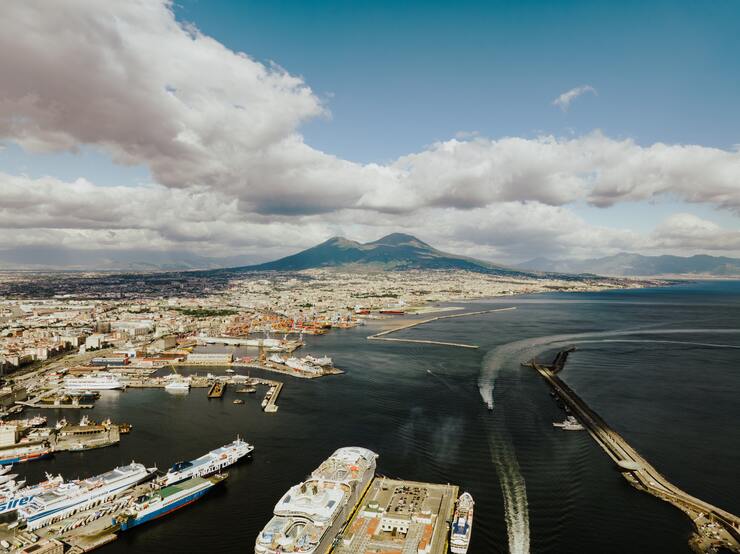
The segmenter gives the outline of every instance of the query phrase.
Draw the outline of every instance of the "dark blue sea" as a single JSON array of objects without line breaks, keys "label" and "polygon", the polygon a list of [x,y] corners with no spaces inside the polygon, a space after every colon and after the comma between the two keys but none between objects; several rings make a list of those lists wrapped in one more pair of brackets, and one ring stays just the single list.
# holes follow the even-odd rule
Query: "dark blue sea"
[{"label": "dark blue sea", "polygon": [[[308,381],[268,373],[263,376],[285,381],[276,415],[260,411],[261,396],[239,395],[247,404],[233,405],[233,389],[221,400],[208,400],[202,388],[180,397],[156,389],[104,394],[89,416],[131,422],[135,429],[116,447],[76,454],[62,453],[52,460],[27,464],[21,469],[33,482],[47,472],[59,472],[68,478],[88,476],[134,460],[166,469],[174,462],[194,458],[241,435],[256,445],[253,461],[231,468],[227,485],[195,504],[168,517],[125,533],[102,552],[248,552],[284,490],[301,480],[336,448],[347,445],[367,446],[379,454],[378,472],[392,477],[456,483],[476,497],[476,516],[470,553],[526,552],[561,553],[690,552],[687,542],[692,526],[682,512],[629,486],[586,432],[563,432],[551,426],[565,417],[538,374],[519,363],[534,356],[545,361],[564,346],[577,346],[560,376],[659,470],[687,492],[739,514],[740,507],[740,282],[717,281],[682,284],[663,288],[587,293],[557,293],[456,304],[468,311],[515,306],[514,310],[435,322],[398,333],[396,337],[432,339],[480,345],[478,350],[366,340],[388,321],[308,338],[304,353],[328,354],[347,374]],[[79,414],[46,412],[52,420],[63,415],[74,420]],[[489,413],[483,400],[491,399],[495,408]]]}]

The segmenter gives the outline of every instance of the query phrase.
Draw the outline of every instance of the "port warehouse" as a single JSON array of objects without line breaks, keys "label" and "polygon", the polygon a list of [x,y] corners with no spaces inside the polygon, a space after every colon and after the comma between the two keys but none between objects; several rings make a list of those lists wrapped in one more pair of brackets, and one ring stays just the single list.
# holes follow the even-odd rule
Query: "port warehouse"
[{"label": "port warehouse", "polygon": [[211,364],[229,364],[233,362],[233,353],[221,353],[199,352],[195,352],[187,355],[187,363],[208,365]]},{"label": "port warehouse", "polygon": [[130,359],[128,355],[124,355],[122,356],[98,357],[93,358],[90,362],[90,366],[101,367],[116,367],[125,366],[130,363]]}]

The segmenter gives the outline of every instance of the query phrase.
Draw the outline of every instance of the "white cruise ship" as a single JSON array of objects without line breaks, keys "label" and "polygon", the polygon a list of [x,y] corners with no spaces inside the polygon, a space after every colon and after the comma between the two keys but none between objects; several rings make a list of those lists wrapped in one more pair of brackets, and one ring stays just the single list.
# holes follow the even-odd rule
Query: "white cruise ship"
[{"label": "white cruise ship", "polygon": [[459,498],[457,502],[450,533],[450,549],[453,554],[467,554],[468,549],[472,532],[474,509],[474,501],[471,494],[464,492]]},{"label": "white cruise ship", "polygon": [[108,372],[95,372],[87,375],[76,377],[72,376],[68,376],[63,379],[64,387],[69,390],[83,391],[106,390],[123,389],[124,385],[116,375]]},{"label": "white cruise ship", "polygon": [[285,361],[285,365],[293,369],[310,373],[322,373],[322,368],[306,361],[303,359],[299,359],[294,357],[290,357]]},{"label": "white cruise ship", "polygon": [[27,505],[18,508],[18,519],[26,522],[27,530],[32,531],[63,519],[79,511],[89,508],[94,504],[106,501],[115,495],[147,479],[156,471],[156,467],[147,469],[143,464],[133,462],[129,465],[118,467],[105,473],[83,480],[64,483],[35,497]]},{"label": "white cruise ship", "polygon": [[377,454],[367,449],[358,447],[345,447],[337,450],[312,473],[308,480],[290,488],[274,507],[274,516],[256,538],[255,554],[273,554],[287,552],[306,554],[323,554],[327,552],[341,529],[366,491],[375,474]]},{"label": "white cruise ship", "polygon": [[178,392],[189,392],[191,385],[191,378],[189,377],[174,376],[173,378],[168,379],[164,389],[171,392],[173,391]]},{"label": "white cruise ship", "polygon": [[186,462],[178,462],[171,467],[163,479],[165,485],[171,485],[193,477],[205,477],[216,473],[224,468],[234,464],[244,457],[248,455],[254,450],[254,446],[239,438],[238,437],[235,441],[212,451],[194,460]]}]

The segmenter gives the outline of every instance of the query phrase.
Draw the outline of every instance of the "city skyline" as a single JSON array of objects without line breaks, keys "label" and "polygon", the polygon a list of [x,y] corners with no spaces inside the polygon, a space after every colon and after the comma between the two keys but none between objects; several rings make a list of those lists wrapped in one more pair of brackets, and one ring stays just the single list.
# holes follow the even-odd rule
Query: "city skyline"
[{"label": "city skyline", "polygon": [[365,242],[392,232],[408,232],[445,251],[510,264],[545,255],[587,259],[627,251],[647,254],[740,256],[740,154],[737,148],[737,71],[732,62],[739,46],[732,26],[738,7],[725,1],[706,7],[657,3],[614,10],[605,4],[567,3],[557,10],[538,3],[471,5],[457,12],[443,3],[409,4],[393,11],[382,5],[327,2],[322,4],[143,1],[106,5],[81,0],[65,3],[52,13],[31,2],[8,5],[0,25],[0,48],[14,54],[0,59],[0,199],[0,268],[85,259],[91,268],[106,259],[218,258],[253,264],[293,253],[339,234]]}]

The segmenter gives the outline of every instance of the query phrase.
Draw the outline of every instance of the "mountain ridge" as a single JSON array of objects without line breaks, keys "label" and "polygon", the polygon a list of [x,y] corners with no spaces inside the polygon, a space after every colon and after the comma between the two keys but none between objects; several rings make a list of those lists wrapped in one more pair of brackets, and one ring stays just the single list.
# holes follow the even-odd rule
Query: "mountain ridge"
[{"label": "mountain ridge", "polygon": [[629,252],[621,252],[613,255],[582,260],[570,259],[554,260],[543,257],[535,258],[514,267],[524,271],[535,271],[577,273],[589,273],[608,276],[629,277],[670,275],[727,277],[740,276],[740,259],[702,254],[684,257],[671,255],[648,256]]},{"label": "mountain ridge", "polygon": [[481,260],[459,256],[439,250],[414,236],[402,233],[392,233],[373,241],[362,243],[339,236],[333,237],[315,246],[285,257],[265,263],[230,269],[238,271],[296,271],[321,268],[339,268],[391,270],[426,269],[461,269],[480,272],[513,275],[531,275],[531,272],[509,268]]}]

